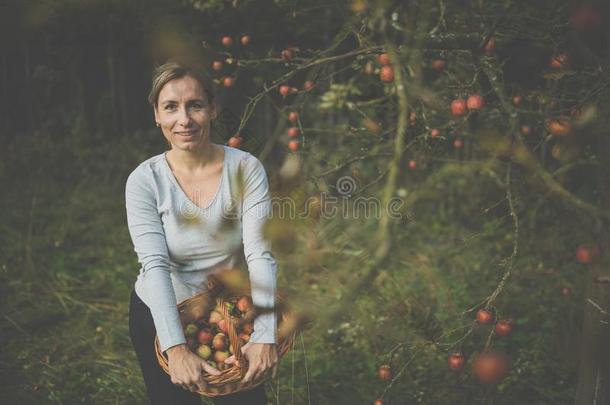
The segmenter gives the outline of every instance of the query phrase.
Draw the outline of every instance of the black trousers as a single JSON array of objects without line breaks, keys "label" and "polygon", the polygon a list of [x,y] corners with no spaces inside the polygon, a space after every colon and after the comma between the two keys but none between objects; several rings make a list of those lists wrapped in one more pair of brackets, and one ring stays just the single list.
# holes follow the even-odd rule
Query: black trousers
[{"label": "black trousers", "polygon": [[[156,332],[152,316],[148,307],[133,290],[131,294],[129,313],[129,324],[130,336],[141,368],[149,399],[152,405],[201,405],[201,396],[186,390],[172,383],[168,374],[163,371],[158,363],[155,352],[154,343]],[[213,402],[217,405],[267,405],[267,399],[263,383],[254,389],[233,394],[213,398]]]}]

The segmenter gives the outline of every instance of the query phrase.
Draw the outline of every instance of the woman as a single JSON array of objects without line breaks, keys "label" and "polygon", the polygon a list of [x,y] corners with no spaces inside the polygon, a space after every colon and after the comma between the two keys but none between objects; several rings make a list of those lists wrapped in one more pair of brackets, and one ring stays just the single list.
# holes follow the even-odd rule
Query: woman
[{"label": "woman", "polygon": [[[248,267],[254,305],[264,308],[274,308],[277,265],[261,230],[270,211],[270,199],[266,174],[261,162],[249,153],[211,142],[211,121],[215,119],[217,110],[212,89],[203,74],[198,69],[175,63],[159,66],[154,75],[149,100],[154,110],[155,121],[172,149],[140,164],[130,175],[126,184],[126,207],[129,230],[141,267],[130,302],[130,335],[142,370],[149,398],[152,404],[199,404],[202,398],[194,392],[205,387],[203,373],[218,375],[218,371],[188,349],[176,304],[206,289],[206,275],[234,266],[242,243]],[[250,381],[275,368],[278,358],[276,346],[276,314],[271,309],[255,318],[251,341],[242,348],[250,366],[243,381]],[[254,389],[214,399],[215,404],[267,404],[264,388],[262,384]],[[161,349],[168,356],[169,376],[159,367],[154,350],[154,337],[158,335]]]}]

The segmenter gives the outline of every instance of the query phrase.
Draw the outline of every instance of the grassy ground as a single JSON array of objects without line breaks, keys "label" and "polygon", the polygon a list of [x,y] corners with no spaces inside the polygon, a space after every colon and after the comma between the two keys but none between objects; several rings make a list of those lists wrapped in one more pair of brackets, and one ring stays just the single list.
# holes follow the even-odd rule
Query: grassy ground
[{"label": "grassy ground", "polygon": [[[293,403],[340,404],[369,403],[385,389],[375,376],[378,363],[389,362],[402,373],[386,395],[390,403],[459,404],[486,403],[564,404],[573,401],[577,361],[575,341],[580,325],[582,282],[576,265],[571,265],[572,245],[554,236],[566,229],[557,221],[523,234],[523,249],[511,282],[496,305],[502,316],[517,317],[517,331],[509,338],[495,343],[513,358],[512,374],[499,387],[486,387],[476,383],[468,373],[452,374],[446,370],[446,354],[460,347],[469,355],[482,349],[490,329],[477,328],[461,343],[455,344],[472,325],[472,313],[462,313],[490,293],[500,279],[500,265],[512,247],[511,224],[503,214],[472,215],[482,210],[476,203],[448,205],[433,196],[414,207],[415,217],[398,225],[397,250],[372,286],[344,311],[341,321],[322,331],[316,322],[297,339],[295,349],[282,361],[278,379],[267,385],[270,400],[279,404]],[[139,269],[125,223],[123,189],[126,176],[140,161],[161,151],[163,146],[153,134],[140,133],[125,141],[109,143],[103,139],[81,140],[75,135],[59,143],[41,135],[20,138],[7,148],[0,172],[4,193],[0,215],[0,299],[1,307],[0,402],[10,404],[33,403],[79,403],[116,404],[145,403],[144,386],[127,331],[128,298]],[[277,254],[281,271],[280,284],[288,295],[306,289],[308,303],[323,318],[324,310],[345,293],[344,287],[362,265],[361,249],[368,247],[373,224],[355,221],[331,225],[321,223],[297,234],[297,246]],[[456,188],[451,198],[488,203],[498,195],[473,191],[475,186],[466,181]],[[562,297],[556,284],[573,288],[573,297]],[[324,240],[311,241],[311,235],[319,235],[328,232]]]}]

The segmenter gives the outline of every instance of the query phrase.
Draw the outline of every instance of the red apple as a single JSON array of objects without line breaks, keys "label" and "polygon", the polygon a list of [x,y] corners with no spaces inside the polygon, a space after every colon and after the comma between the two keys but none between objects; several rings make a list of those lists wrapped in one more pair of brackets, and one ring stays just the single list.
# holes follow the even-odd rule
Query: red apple
[{"label": "red apple", "polygon": [[223,78],[223,82],[222,80],[223,86],[228,88],[233,86],[234,84],[234,78],[229,76]]},{"label": "red apple", "polygon": [[492,322],[494,318],[493,314],[488,310],[484,309],[479,309],[476,315],[476,319],[479,324],[488,324]]},{"label": "red apple", "polygon": [[244,312],[246,312],[252,308],[252,301],[250,297],[246,296],[241,296],[243,297],[240,297],[236,304],[239,311]]},{"label": "red apple", "polygon": [[463,148],[464,144],[464,142],[460,139],[455,139],[453,142],[453,146],[455,149],[459,149]]},{"label": "red apple", "polygon": [[212,347],[217,350],[225,350],[227,347],[228,342],[225,334],[223,333],[219,333],[214,336],[214,337],[212,341]]},{"label": "red apple", "polygon": [[242,138],[238,136],[233,136],[235,137],[231,137],[228,141],[228,146],[235,148],[239,148],[241,146],[242,142]]},{"label": "red apple", "polygon": [[457,371],[461,371],[465,363],[465,357],[462,353],[458,352],[457,352],[450,354],[448,358],[448,366],[450,370]]},{"label": "red apple", "polygon": [[563,136],[567,135],[571,132],[572,126],[570,122],[565,119],[560,119],[556,120],[549,120],[547,123],[547,128],[550,133],[555,136]]},{"label": "red apple", "polygon": [[212,69],[216,71],[218,71],[222,70],[223,66],[223,62],[221,61],[214,61],[212,64]]},{"label": "red apple", "polygon": [[467,100],[467,105],[468,109],[473,110],[480,110],[484,105],[484,99],[481,95],[477,94],[472,94],[474,95],[469,96]]},{"label": "red apple", "polygon": [[309,80],[308,80],[304,82],[304,90],[308,92],[312,90],[315,86],[315,83],[313,81]]},{"label": "red apple", "polygon": [[598,243],[593,245],[581,245],[577,247],[576,252],[576,257],[578,261],[583,264],[590,264],[599,256],[601,252]]},{"label": "red apple", "polygon": [[523,100],[523,97],[519,95],[515,95],[512,100],[513,104],[515,107],[519,107],[521,104]]},{"label": "red apple", "polygon": [[286,85],[281,85],[278,90],[280,94],[284,97],[288,96],[291,92],[291,87]]},{"label": "red apple", "polygon": [[250,322],[243,324],[242,330],[244,333],[251,334],[253,331],[254,330],[253,326],[254,325]]},{"label": "red apple", "polygon": [[439,71],[439,72],[444,70],[446,62],[442,59],[436,59],[432,61],[431,66],[433,70]]},{"label": "red apple", "polygon": [[439,137],[441,133],[440,134],[440,130],[433,128],[430,132],[430,136],[434,138]]},{"label": "red apple", "polygon": [[468,107],[467,104],[466,100],[459,98],[461,99],[456,99],[451,102],[451,111],[452,115],[457,117],[466,115]]},{"label": "red apple", "polygon": [[521,129],[521,133],[526,136],[530,135],[532,132],[532,130],[530,126],[528,125],[522,125],[520,131]]},{"label": "red apple", "polygon": [[201,344],[207,345],[211,342],[213,338],[213,334],[209,328],[202,328],[197,334],[197,341]]},{"label": "red apple", "polygon": [[247,46],[249,44],[251,39],[249,35],[243,35],[240,39],[240,41],[243,46]]},{"label": "red apple", "polygon": [[394,72],[392,67],[387,65],[385,65],[381,67],[380,72],[380,79],[384,82],[389,83],[394,81]]},{"label": "red apple", "polygon": [[294,140],[293,140],[288,143],[288,145],[289,149],[294,152],[298,151],[299,147],[299,145],[298,141]]},{"label": "red apple", "polygon": [[299,129],[296,127],[290,127],[287,132],[288,136],[293,137],[297,137],[299,134]]},{"label": "red apple", "polygon": [[226,47],[231,47],[233,44],[233,39],[229,36],[223,36],[221,40],[222,45]]},{"label": "red apple", "polygon": [[293,111],[288,114],[288,120],[291,122],[296,123],[298,120],[298,113]]},{"label": "red apple", "polygon": [[378,55],[377,59],[380,64],[384,66],[392,64],[391,63],[391,62],[389,54],[385,53],[381,53],[383,54]]},{"label": "red apple", "polygon": [[511,334],[513,326],[513,322],[512,321],[507,319],[503,319],[498,321],[495,326],[495,333],[499,335],[500,336],[507,336]]},{"label": "red apple", "polygon": [[388,365],[383,365],[379,366],[378,372],[378,376],[380,380],[385,381],[390,381],[392,378],[392,374],[391,367]]},{"label": "red apple", "polygon": [[290,60],[294,58],[295,54],[294,50],[292,48],[288,48],[281,51],[281,58],[284,60]]},{"label": "red apple", "polygon": [[374,405],[384,405],[384,401],[380,398],[379,398],[374,401]]},{"label": "red apple", "polygon": [[496,384],[506,377],[508,373],[510,365],[510,360],[506,355],[493,351],[490,351],[479,354],[473,361],[473,372],[480,381],[486,384]]},{"label": "red apple", "polygon": [[568,65],[569,59],[568,55],[565,53],[560,53],[560,54],[552,56],[550,62],[550,64],[551,68],[556,69],[560,69]]},{"label": "red apple", "polygon": [[408,163],[409,170],[410,169],[416,169],[417,167],[417,162],[414,160],[410,160]]}]

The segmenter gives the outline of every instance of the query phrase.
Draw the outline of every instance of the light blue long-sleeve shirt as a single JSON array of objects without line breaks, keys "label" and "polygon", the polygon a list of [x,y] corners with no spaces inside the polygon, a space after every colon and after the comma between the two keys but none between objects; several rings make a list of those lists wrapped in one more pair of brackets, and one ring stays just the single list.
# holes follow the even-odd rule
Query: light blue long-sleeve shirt
[{"label": "light blue long-sleeve shirt", "polygon": [[[178,183],[168,164],[164,153],[142,162],[128,177],[125,194],[128,226],[141,269],[135,284],[136,293],[150,308],[162,351],[186,342],[176,304],[206,289],[206,275],[228,268],[232,268],[243,245],[251,284],[251,292],[254,305],[271,309],[275,303],[277,266],[269,242],[263,235],[263,226],[271,212],[271,201],[265,169],[260,161],[249,153],[223,145],[225,153],[220,185],[216,194],[206,208],[200,208],[188,198]],[[261,314],[255,319],[251,342],[260,343],[276,343],[276,313],[272,311]]]}]

